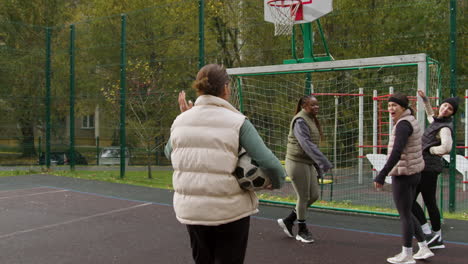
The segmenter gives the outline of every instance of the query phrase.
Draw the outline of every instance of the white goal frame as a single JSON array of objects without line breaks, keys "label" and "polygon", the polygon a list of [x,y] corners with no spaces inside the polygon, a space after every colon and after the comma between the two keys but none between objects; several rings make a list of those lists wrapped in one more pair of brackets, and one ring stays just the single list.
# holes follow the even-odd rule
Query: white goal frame
[{"label": "white goal frame", "polygon": [[[342,60],[328,61],[307,63],[274,65],[232,68],[227,68],[227,73],[233,78],[248,76],[273,74],[311,72],[325,70],[341,70],[378,67],[381,66],[417,66],[417,89],[413,94],[417,99],[417,110],[416,117],[422,129],[425,127],[425,113],[423,101],[417,94],[417,90],[427,91],[429,83],[429,78],[428,67],[429,59],[428,55],[424,53],[416,54],[376,57]],[[363,146],[363,107],[359,107],[359,145]],[[358,181],[361,185],[362,181],[363,159],[361,158],[358,165],[359,177]],[[363,156],[363,148],[359,148],[359,155]],[[373,131],[376,136],[377,132]]]}]

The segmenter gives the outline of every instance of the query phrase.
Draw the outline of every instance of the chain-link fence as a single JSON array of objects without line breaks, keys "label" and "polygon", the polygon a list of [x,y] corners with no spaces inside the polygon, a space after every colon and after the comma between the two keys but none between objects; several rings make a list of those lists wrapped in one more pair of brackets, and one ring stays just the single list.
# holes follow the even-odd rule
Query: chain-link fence
[{"label": "chain-link fence", "polygon": [[[284,60],[303,56],[303,28],[297,26],[294,41],[288,36],[273,37],[274,25],[263,21],[263,2],[256,0],[217,1],[213,0],[162,0],[157,6],[143,7],[135,3],[128,6],[107,11],[105,6],[85,7],[74,7],[75,18],[55,25],[42,26],[9,19],[9,9],[0,8],[0,166],[34,165],[53,166],[66,164],[72,166],[110,165],[141,166],[171,165],[164,157],[163,149],[169,135],[171,123],[178,113],[177,98],[178,91],[185,90],[192,101],[196,96],[190,86],[199,67],[207,63],[222,63],[228,68],[282,64]],[[330,55],[336,60],[408,54],[425,53],[441,63],[440,81],[441,97],[450,96],[450,80],[455,77],[459,97],[463,97],[466,86],[466,2],[457,0],[456,27],[451,19],[450,1],[359,1],[335,1],[333,12],[320,20]],[[457,141],[459,146],[464,147],[465,104],[461,104],[457,128]],[[313,22],[314,39],[313,52],[319,55],[327,52],[319,37],[317,24]],[[468,207],[466,192],[457,192],[459,209]],[[456,49],[457,53],[455,73],[450,58]],[[451,38],[456,37],[456,42],[451,45]]]}]

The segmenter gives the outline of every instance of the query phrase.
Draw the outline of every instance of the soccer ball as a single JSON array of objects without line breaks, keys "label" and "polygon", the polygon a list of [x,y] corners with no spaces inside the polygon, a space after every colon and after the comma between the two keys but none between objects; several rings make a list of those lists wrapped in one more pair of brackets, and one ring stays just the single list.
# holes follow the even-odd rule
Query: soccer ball
[{"label": "soccer ball", "polygon": [[264,172],[264,171],[259,168],[257,163],[253,160],[251,158],[245,151],[241,151],[239,155],[238,163],[236,168],[234,172],[234,175],[238,181],[241,188],[246,190],[253,191],[257,191],[263,189],[271,183],[270,179]]}]

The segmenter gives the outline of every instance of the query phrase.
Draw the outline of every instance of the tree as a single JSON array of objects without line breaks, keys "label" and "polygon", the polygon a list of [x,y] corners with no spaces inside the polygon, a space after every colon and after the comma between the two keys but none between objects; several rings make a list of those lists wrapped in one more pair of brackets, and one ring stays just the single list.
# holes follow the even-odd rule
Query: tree
[{"label": "tree", "polygon": [[39,0],[28,1],[24,0],[5,0],[0,7],[0,32],[2,33],[4,46],[2,50],[2,65],[0,70],[3,77],[0,81],[4,99],[1,108],[9,113],[10,118],[18,128],[20,145],[23,157],[35,156],[34,141],[34,126],[42,127],[44,108],[44,104],[39,100],[44,96],[45,75],[44,71],[45,59],[44,55],[45,45],[45,27],[65,22],[72,17],[69,11],[74,8],[72,2],[55,0],[51,1]]},{"label": "tree", "polygon": [[[145,61],[135,60],[128,63],[127,72],[127,79],[128,77],[126,100],[127,111],[126,122],[128,130],[138,141],[138,146],[142,146],[146,152],[148,172],[148,178],[152,178],[151,166],[152,154],[159,148],[165,144],[165,141],[156,139],[168,139],[168,132],[163,124],[170,122],[170,110],[174,104],[177,92],[165,89],[160,86],[160,76],[157,69],[161,65],[155,65],[151,66],[149,61]],[[108,86],[101,88],[102,93],[106,99],[113,107],[115,112],[119,112],[120,88],[120,80],[111,81]]]}]

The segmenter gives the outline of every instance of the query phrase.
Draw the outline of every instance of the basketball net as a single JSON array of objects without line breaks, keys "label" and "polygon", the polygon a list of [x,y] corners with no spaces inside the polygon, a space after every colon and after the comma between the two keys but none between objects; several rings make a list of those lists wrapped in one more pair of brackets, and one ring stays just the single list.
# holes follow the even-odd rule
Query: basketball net
[{"label": "basketball net", "polygon": [[299,0],[272,0],[268,2],[268,7],[270,11],[272,17],[275,28],[275,36],[286,35],[292,35],[293,28],[297,13],[301,6],[302,2]]}]

